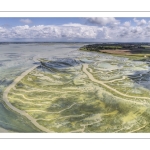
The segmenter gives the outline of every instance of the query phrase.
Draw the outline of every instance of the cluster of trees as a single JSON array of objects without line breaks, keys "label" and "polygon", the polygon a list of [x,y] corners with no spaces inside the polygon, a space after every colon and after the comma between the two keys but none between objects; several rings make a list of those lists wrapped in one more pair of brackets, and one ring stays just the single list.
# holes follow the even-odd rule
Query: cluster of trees
[{"label": "cluster of trees", "polygon": [[122,43],[122,44],[120,43],[118,44],[98,44],[86,45],[80,48],[80,50],[96,51],[103,50],[119,50],[117,49],[122,50],[120,49],[124,50],[128,49],[129,50],[135,50],[140,49],[138,50],[144,49],[146,48],[140,45],[142,44],[138,43],[134,44],[136,43],[132,44],[134,43]]}]

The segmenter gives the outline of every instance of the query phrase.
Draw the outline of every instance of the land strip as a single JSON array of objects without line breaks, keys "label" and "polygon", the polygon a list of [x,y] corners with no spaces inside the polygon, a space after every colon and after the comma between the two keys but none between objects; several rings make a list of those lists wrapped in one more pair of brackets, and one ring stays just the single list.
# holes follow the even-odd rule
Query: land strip
[{"label": "land strip", "polygon": [[22,115],[29,119],[36,127],[45,132],[54,132],[52,131],[51,131],[37,123],[36,119],[35,119],[32,117],[27,113],[26,112],[19,109],[15,107],[9,102],[8,98],[8,94],[12,88],[14,88],[19,81],[23,78],[30,72],[39,66],[40,65],[37,65],[33,66],[33,67],[29,69],[24,72],[13,81],[5,90],[3,94],[3,100],[8,107],[14,111],[20,114],[21,115]]},{"label": "land strip", "polygon": [[[88,65],[89,64],[83,64],[83,68],[82,69],[84,73],[88,76],[91,81],[92,79],[92,81],[100,84],[108,89],[109,89],[114,92],[122,96],[124,96],[130,98],[135,98],[133,99],[137,98],[144,99],[149,99],[150,101],[150,98],[148,97],[139,97],[135,96],[137,97],[133,96],[124,94],[111,87],[107,85],[103,82],[99,80],[95,79],[91,73],[87,71]],[[139,102],[138,102],[139,104],[141,103]]]}]

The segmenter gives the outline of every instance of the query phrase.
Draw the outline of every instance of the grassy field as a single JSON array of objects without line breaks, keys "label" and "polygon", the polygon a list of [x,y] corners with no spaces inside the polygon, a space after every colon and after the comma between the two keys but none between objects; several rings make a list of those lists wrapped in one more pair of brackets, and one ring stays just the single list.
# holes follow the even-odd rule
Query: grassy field
[{"label": "grassy field", "polygon": [[80,48],[80,50],[85,51],[99,52],[101,53],[110,54],[115,56],[124,57],[124,56],[133,60],[148,60],[150,57],[150,46],[145,44],[145,45],[138,43],[126,43],[114,44],[110,44],[104,43],[106,44],[102,43],[104,44],[98,44],[86,45]]}]

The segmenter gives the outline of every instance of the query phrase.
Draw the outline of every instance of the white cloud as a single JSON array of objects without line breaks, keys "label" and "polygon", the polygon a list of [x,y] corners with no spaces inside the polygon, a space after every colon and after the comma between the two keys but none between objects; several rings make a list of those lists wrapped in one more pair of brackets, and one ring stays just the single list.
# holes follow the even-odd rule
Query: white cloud
[{"label": "white cloud", "polygon": [[132,24],[128,21],[126,21],[126,23],[125,21],[123,25],[127,27],[128,27]]},{"label": "white cloud", "polygon": [[115,19],[114,17],[92,17],[90,18],[86,18],[87,22],[90,23],[98,25],[103,25],[101,26],[109,24],[112,25],[119,25],[120,23],[120,21]]},{"label": "white cloud", "polygon": [[76,23],[67,23],[69,24],[64,24],[61,26],[75,26],[73,27],[80,26],[84,26],[82,24]]},{"label": "white cloud", "polygon": [[138,21],[142,22],[144,22],[140,20],[134,19],[137,23],[137,24],[133,26],[129,21],[127,21],[119,25],[115,26],[107,26],[107,24],[102,26],[86,25],[81,24],[77,23],[71,23],[60,25],[41,25],[33,26],[25,25],[12,27],[6,28],[8,27],[0,27],[0,40],[5,39],[31,39],[35,40],[37,39],[41,40],[54,41],[71,41],[69,40],[76,41],[95,41],[99,42],[104,41],[124,41],[122,42],[130,41],[128,42],[137,41],[149,41],[150,39],[150,24],[145,24],[144,26],[140,26]]},{"label": "white cloud", "polygon": [[29,19],[20,19],[20,23],[21,22],[25,24],[31,24],[33,22]]},{"label": "white cloud", "polygon": [[129,28],[132,30],[129,30],[133,33],[141,33],[143,29],[141,27],[137,26],[138,27],[133,27]]},{"label": "white cloud", "polygon": [[59,26],[51,25],[43,25],[33,26],[29,27],[28,25],[12,27],[13,28],[6,28],[0,27],[0,36],[2,39],[3,35],[3,31],[5,34],[7,30],[7,37],[10,38],[46,38],[50,40],[59,39],[57,40],[64,38],[62,39],[66,39],[66,40],[71,38],[72,39],[96,39],[98,33],[101,29],[97,27],[93,26],[88,26],[79,24],[77,25],[74,24],[70,25],[71,24],[67,25],[68,24]]},{"label": "white cloud", "polygon": [[133,20],[136,24],[137,23],[138,26],[141,26],[146,24],[147,23],[146,20],[142,19],[141,20],[137,20],[135,17]]}]

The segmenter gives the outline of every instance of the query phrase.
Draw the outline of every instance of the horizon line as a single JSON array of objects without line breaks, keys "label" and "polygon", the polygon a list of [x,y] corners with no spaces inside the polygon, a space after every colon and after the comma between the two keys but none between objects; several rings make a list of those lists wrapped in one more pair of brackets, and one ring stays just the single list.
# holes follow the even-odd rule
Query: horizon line
[{"label": "horizon line", "polygon": [[94,41],[87,42],[89,41],[86,42],[82,41],[84,42],[80,42],[74,41],[75,42],[61,41],[57,41],[59,42],[55,41],[33,41],[35,42],[31,41],[32,42],[28,41],[7,41],[1,42],[0,40],[0,43],[150,43],[150,42],[92,42]]}]

